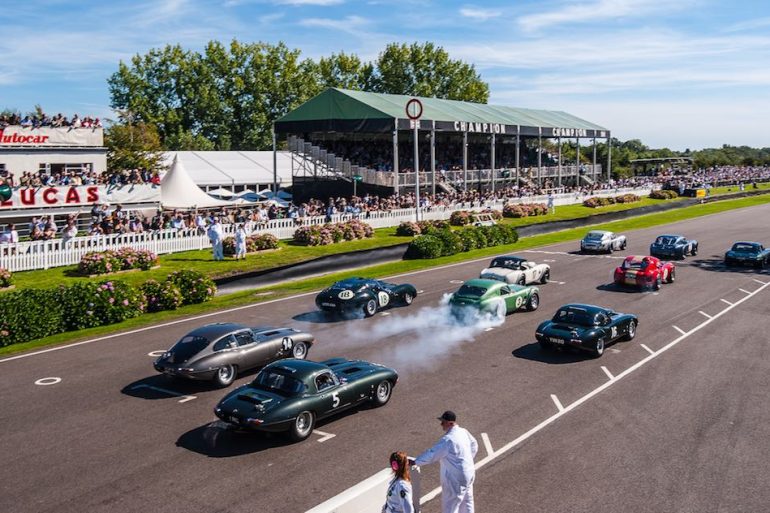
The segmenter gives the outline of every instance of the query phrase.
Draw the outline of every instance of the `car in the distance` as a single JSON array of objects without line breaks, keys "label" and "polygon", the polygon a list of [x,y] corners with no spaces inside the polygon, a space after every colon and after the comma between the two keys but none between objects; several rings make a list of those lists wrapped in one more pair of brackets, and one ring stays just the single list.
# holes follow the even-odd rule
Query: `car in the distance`
[{"label": "car in the distance", "polygon": [[618,340],[630,340],[635,337],[639,319],[634,315],[615,312],[611,309],[598,306],[582,304],[567,304],[558,309],[553,318],[540,324],[536,330],[536,338],[543,349],[549,350],[557,347],[568,348],[574,348],[588,352],[597,357],[601,356],[609,344]]},{"label": "car in the distance", "polygon": [[739,265],[750,265],[759,268],[764,268],[767,264],[770,257],[770,249],[765,248],[761,243],[742,241],[734,243],[730,250],[726,251],[724,262],[726,266]]},{"label": "car in the distance", "polygon": [[250,328],[236,323],[213,323],[197,328],[184,336],[154,362],[155,370],[168,376],[196,380],[212,381],[222,387],[230,385],[240,372],[262,366],[282,358],[304,359],[315,340],[311,334],[291,328],[257,327]]},{"label": "car in the distance", "polygon": [[698,249],[698,241],[685,238],[684,236],[667,234],[658,236],[650,246],[650,255],[658,257],[679,258],[683,258],[688,255],[696,256]]},{"label": "car in the distance", "polygon": [[287,434],[292,441],[302,441],[311,434],[317,421],[367,402],[375,406],[381,406],[387,403],[398,380],[398,374],[394,369],[365,361],[336,358],[321,362],[287,359],[268,365],[259,372],[253,381],[230,392],[215,407],[215,415],[223,421],[235,427],[258,432],[282,432]]},{"label": "car in the distance", "polygon": [[498,320],[503,320],[506,315],[520,309],[525,309],[532,312],[539,307],[539,288],[532,286],[524,286],[513,284],[507,284],[498,280],[480,279],[474,279],[465,282],[448,300],[453,317],[464,321],[469,315],[487,314]]},{"label": "car in the distance", "polygon": [[550,266],[544,263],[538,264],[521,257],[511,256],[500,256],[493,259],[489,266],[481,271],[480,278],[497,280],[512,284],[524,285],[534,283],[546,284],[550,278]]},{"label": "car in the distance", "polygon": [[673,262],[663,262],[653,256],[629,256],[624,259],[621,265],[614,270],[614,282],[616,285],[659,290],[662,283],[673,283],[675,279],[676,270]]},{"label": "car in the distance", "polygon": [[381,310],[396,305],[411,305],[417,294],[416,287],[410,284],[393,284],[378,280],[358,277],[342,280],[335,283],[321,291],[316,297],[315,302],[317,307],[324,312],[333,312],[343,314],[350,314],[361,313],[366,317],[371,317]]},{"label": "car in the distance", "polygon": [[602,252],[611,253],[614,251],[624,250],[627,245],[627,239],[625,235],[620,235],[613,232],[600,230],[590,230],[580,242],[580,248],[582,252]]}]

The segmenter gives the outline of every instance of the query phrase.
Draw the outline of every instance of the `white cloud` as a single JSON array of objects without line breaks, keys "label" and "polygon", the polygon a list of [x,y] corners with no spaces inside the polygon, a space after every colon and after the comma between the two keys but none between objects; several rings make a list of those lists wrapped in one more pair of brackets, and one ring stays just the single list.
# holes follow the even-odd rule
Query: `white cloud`
[{"label": "white cloud", "polygon": [[481,21],[485,21],[489,19],[498,17],[502,15],[502,11],[498,10],[480,8],[476,7],[462,7],[459,12],[462,16],[468,18]]},{"label": "white cloud", "polygon": [[284,5],[304,5],[325,6],[329,6],[342,4],[345,0],[275,0],[274,3]]},{"label": "white cloud", "polygon": [[518,23],[522,29],[529,32],[538,30],[555,25],[580,23],[601,21],[633,15],[638,16],[646,15],[652,12],[680,9],[688,2],[681,0],[674,2],[662,2],[658,0],[596,0],[582,3],[569,2],[559,8],[549,11],[526,15],[519,18]]},{"label": "white cloud", "polygon": [[358,33],[357,29],[362,27],[369,22],[364,18],[359,16],[352,15],[341,19],[321,18],[307,18],[299,21],[299,25],[307,27],[317,27],[357,34]]},{"label": "white cloud", "polygon": [[736,32],[747,31],[769,27],[770,27],[770,17],[764,17],[751,20],[748,20],[730,25],[723,30],[726,32]]}]

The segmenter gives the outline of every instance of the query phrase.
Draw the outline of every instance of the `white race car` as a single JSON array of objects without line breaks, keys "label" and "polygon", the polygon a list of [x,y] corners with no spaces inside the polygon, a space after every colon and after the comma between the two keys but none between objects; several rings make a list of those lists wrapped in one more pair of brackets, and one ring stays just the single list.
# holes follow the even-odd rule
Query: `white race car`
[{"label": "white race car", "polygon": [[616,234],[612,232],[599,230],[588,231],[580,243],[581,252],[601,252],[612,253],[613,251],[624,250],[627,244],[627,240],[625,235]]},{"label": "white race car", "polygon": [[533,283],[539,283],[544,284],[548,282],[550,278],[550,266],[546,264],[537,264],[520,257],[510,256],[503,256],[494,258],[489,267],[484,269],[480,274],[480,278],[485,279],[492,279],[505,282],[511,284],[525,285]]}]

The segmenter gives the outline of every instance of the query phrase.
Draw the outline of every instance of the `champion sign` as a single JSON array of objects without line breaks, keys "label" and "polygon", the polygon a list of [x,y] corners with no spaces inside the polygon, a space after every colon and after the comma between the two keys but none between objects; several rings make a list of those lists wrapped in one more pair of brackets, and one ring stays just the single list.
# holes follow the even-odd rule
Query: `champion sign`
[{"label": "champion sign", "polygon": [[482,123],[459,121],[454,121],[454,131],[481,133],[485,133],[506,134],[506,125],[495,123]]}]

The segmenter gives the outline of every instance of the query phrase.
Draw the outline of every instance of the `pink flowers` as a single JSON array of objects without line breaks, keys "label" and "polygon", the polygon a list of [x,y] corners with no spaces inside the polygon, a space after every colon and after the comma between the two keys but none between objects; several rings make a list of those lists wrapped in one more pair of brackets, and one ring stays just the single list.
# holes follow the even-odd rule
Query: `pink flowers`
[{"label": "pink flowers", "polygon": [[520,204],[507,203],[503,209],[503,217],[517,218],[541,215],[546,215],[548,211],[547,205],[542,203]]},{"label": "pink flowers", "polygon": [[310,246],[323,245],[327,245],[347,240],[353,240],[373,237],[373,229],[369,225],[358,220],[353,220],[342,223],[338,223],[319,225],[305,226],[299,228],[294,232],[294,241]]},{"label": "pink flowers", "polygon": [[158,264],[158,257],[153,252],[142,249],[136,250],[132,248],[126,247],[115,251],[109,250],[102,252],[94,252],[88,253],[82,257],[79,266],[81,274],[89,275],[98,274],[103,274],[121,270],[137,269],[147,270]]},{"label": "pink flowers", "polygon": [[13,278],[12,273],[7,270],[3,268],[0,268],[0,288],[9,287],[13,282]]}]

